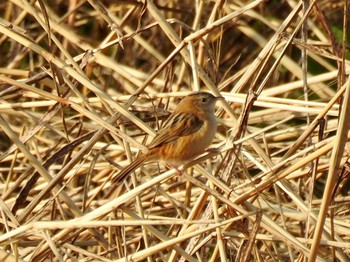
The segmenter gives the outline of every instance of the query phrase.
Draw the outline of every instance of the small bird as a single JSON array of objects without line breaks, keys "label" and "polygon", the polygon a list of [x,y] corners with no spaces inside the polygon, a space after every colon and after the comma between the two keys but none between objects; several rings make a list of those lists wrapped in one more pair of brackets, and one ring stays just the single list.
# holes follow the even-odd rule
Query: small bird
[{"label": "small bird", "polygon": [[140,155],[130,164],[124,168],[112,179],[112,183],[120,182],[130,173],[140,166],[144,162],[156,161],[160,160],[171,166],[176,168],[180,165],[193,159],[204,152],[211,144],[214,138],[217,128],[217,121],[214,113],[216,101],[224,97],[216,97],[209,92],[200,91],[191,94],[182,99],[174,111],[165,122],[163,126],[153,140],[148,146],[148,151]]}]

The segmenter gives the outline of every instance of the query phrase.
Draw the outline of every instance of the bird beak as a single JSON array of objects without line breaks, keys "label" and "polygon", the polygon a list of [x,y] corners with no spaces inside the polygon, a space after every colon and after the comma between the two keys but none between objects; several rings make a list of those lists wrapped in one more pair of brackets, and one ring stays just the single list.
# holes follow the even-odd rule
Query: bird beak
[{"label": "bird beak", "polygon": [[216,100],[224,100],[226,99],[222,96],[218,96],[214,98],[216,98]]}]

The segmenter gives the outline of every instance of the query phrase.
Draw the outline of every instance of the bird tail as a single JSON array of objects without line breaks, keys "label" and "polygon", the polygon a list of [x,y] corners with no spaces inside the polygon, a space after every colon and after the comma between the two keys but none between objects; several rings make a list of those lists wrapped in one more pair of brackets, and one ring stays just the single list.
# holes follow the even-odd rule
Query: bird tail
[{"label": "bird tail", "polygon": [[148,155],[144,154],[139,156],[131,163],[127,166],[122,169],[112,180],[112,184],[115,183],[119,184],[122,180],[123,180],[132,172],[138,168],[141,164],[149,159]]}]

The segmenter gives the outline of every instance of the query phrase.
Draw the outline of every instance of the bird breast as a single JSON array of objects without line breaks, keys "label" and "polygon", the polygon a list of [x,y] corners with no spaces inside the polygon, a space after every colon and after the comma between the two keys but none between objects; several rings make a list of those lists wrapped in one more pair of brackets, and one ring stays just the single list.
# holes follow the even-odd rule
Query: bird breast
[{"label": "bird breast", "polygon": [[217,122],[215,116],[211,113],[206,119],[200,129],[193,133],[187,136],[180,137],[172,142],[167,144],[160,149],[161,150],[160,154],[163,161],[176,165],[184,163],[189,161],[193,159],[204,152],[206,148],[210,146],[214,138],[216,132],[217,126]]}]

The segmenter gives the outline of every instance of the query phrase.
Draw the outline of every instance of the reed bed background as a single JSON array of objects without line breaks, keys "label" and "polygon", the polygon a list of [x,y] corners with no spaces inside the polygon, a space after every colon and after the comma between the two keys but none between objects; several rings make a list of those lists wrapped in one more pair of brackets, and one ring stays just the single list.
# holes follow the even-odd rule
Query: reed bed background
[{"label": "reed bed background", "polygon": [[[0,261],[307,261],[350,261],[349,170],[347,139],[349,127],[350,88],[349,84],[348,1],[309,0],[260,1],[135,1],[61,0],[45,1],[10,0],[0,2],[0,210]],[[120,184],[110,184],[110,180],[141,151],[145,148],[163,121],[181,98],[196,90],[207,90],[226,99],[218,103],[217,114],[220,124],[211,150],[182,169],[182,176],[158,163],[146,164]]]}]

